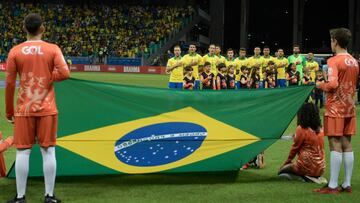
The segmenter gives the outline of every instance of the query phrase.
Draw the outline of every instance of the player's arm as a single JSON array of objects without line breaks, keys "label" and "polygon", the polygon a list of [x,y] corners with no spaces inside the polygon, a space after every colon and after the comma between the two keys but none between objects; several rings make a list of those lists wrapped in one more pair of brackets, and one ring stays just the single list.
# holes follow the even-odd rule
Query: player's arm
[{"label": "player's arm", "polygon": [[208,78],[204,79],[203,75],[200,75],[200,80],[202,83],[203,84],[207,84],[210,79],[210,75]]},{"label": "player's arm", "polygon": [[11,146],[12,146],[13,142],[13,137],[8,137],[8,138],[4,140],[4,141],[0,139],[0,153],[4,152],[5,151]]},{"label": "player's arm", "polygon": [[173,65],[168,65],[167,68],[167,72],[169,73],[176,68],[180,67],[181,65],[182,67],[183,62],[181,61],[179,62],[178,62]]},{"label": "player's arm", "polygon": [[291,163],[291,162],[298,153],[300,150],[304,140],[304,135],[302,131],[301,127],[298,127],[295,134],[293,143],[287,159],[284,164],[285,165]]},{"label": "player's arm", "polygon": [[216,83],[217,83],[216,86],[219,91],[221,88],[221,80],[219,76],[217,76]]},{"label": "player's arm", "polygon": [[[213,84],[213,90],[216,90],[217,88],[216,84],[216,80],[213,78],[212,82]],[[214,77],[215,77],[215,76],[214,75]]]},{"label": "player's arm", "polygon": [[286,80],[289,81],[291,80],[291,78],[289,74],[290,73],[286,73]]},{"label": "player's arm", "polygon": [[320,89],[326,92],[329,92],[335,89],[339,86],[338,77],[338,70],[336,64],[332,62],[329,62],[328,73],[328,82],[324,83],[317,83],[316,86]]},{"label": "player's arm", "polygon": [[9,122],[13,122],[14,112],[14,97],[16,85],[17,69],[16,64],[15,55],[13,51],[10,51],[7,61],[6,76],[6,83],[5,94],[6,114],[6,118],[7,118]]},{"label": "player's arm", "polygon": [[54,60],[54,69],[52,73],[52,81],[57,82],[65,80],[69,78],[70,76],[70,72],[63,55],[59,47],[56,47],[55,55]]}]

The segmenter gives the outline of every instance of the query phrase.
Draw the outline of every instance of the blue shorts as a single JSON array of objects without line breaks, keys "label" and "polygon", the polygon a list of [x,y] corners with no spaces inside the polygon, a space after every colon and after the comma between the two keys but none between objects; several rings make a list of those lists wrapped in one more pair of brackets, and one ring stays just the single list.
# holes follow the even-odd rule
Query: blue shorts
[{"label": "blue shorts", "polygon": [[286,86],[286,79],[278,79],[277,82],[277,86],[281,88],[287,87]]},{"label": "blue shorts", "polygon": [[240,81],[236,81],[236,89],[240,89]]},{"label": "blue shorts", "polygon": [[169,88],[172,89],[183,89],[183,83],[173,82],[169,82]]},{"label": "blue shorts", "polygon": [[194,86],[194,90],[199,90],[200,88],[200,80],[196,80]]},{"label": "blue shorts", "polygon": [[264,81],[259,81],[259,89],[260,89],[264,88]]}]

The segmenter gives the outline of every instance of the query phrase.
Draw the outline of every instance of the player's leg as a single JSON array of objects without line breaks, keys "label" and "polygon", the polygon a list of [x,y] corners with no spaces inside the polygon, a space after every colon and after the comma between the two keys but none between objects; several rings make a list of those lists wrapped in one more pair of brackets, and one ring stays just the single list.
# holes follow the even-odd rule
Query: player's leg
[{"label": "player's leg", "polygon": [[41,147],[41,152],[43,160],[43,169],[45,185],[45,201],[52,202],[59,202],[59,200],[55,199],[54,192],[55,181],[56,175],[56,168],[57,168],[55,152],[56,139],[57,127],[58,120],[57,119],[57,115],[53,116],[39,117],[37,121],[38,140]]},{"label": "player's leg", "polygon": [[15,166],[16,180],[17,196],[12,200],[8,201],[9,203],[14,202],[25,202],[25,198],[27,182],[28,175],[29,169],[29,161],[31,149],[35,142],[35,119],[32,117],[15,117],[14,128],[14,146],[17,148]]},{"label": "player's leg", "polygon": [[344,165],[345,173],[345,177],[344,181],[341,186],[342,190],[348,192],[352,192],[351,184],[351,180],[352,176],[354,159],[354,154],[351,142],[351,136],[356,134],[356,117],[351,117],[349,118],[345,118],[345,122],[344,135],[346,136],[341,137],[342,148],[343,152]]},{"label": "player's leg", "polygon": [[181,82],[182,83],[177,83],[177,89],[178,89],[182,90],[183,88],[183,83]]},{"label": "player's leg", "polygon": [[329,187],[334,189],[338,187],[338,179],[341,166],[342,162],[342,150],[341,137],[335,136],[329,136],[328,139],[329,139],[330,155],[330,176]]},{"label": "player's leg", "polygon": [[285,178],[289,180],[297,180],[302,181],[304,182],[305,180],[302,175],[299,175],[297,171],[294,169],[295,167],[293,163],[292,163],[282,166],[278,173],[278,176],[281,177]]},{"label": "player's leg", "polygon": [[330,179],[328,184],[326,187],[314,190],[314,192],[317,192],[323,194],[337,194],[339,193],[338,186],[338,179],[343,157],[343,152],[341,140],[341,137],[344,131],[344,119],[340,118],[325,117],[324,120],[324,131],[326,136],[328,136],[330,151]]},{"label": "player's leg", "polygon": [[199,90],[200,88],[200,80],[196,80],[195,83],[194,90]]}]

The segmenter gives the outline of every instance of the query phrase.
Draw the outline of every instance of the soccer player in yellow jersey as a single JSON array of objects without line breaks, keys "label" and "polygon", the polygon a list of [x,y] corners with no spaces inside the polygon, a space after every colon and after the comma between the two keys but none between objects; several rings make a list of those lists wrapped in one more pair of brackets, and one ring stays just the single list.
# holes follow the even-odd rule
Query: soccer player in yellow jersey
[{"label": "soccer player in yellow jersey", "polygon": [[257,46],[257,47],[254,48],[254,56],[248,58],[248,67],[251,68],[251,72],[254,70],[252,70],[255,66],[255,68],[259,68],[260,72],[260,75],[259,88],[263,88],[264,87],[263,82],[263,63],[264,63],[263,60],[264,60],[262,56],[260,55],[261,51],[261,48]]},{"label": "soccer player in yellow jersey", "polygon": [[311,53],[308,53],[306,65],[306,69],[310,71],[311,82],[315,82],[316,75],[316,71],[320,70],[319,69],[319,65],[314,59],[314,54],[310,52]]},{"label": "soccer player in yellow jersey", "polygon": [[202,61],[201,65],[203,65],[206,63],[204,62],[209,62],[211,65],[211,73],[212,73],[216,76],[218,72],[217,67],[218,62],[218,58],[215,54],[215,46],[214,44],[210,44],[208,51],[210,52],[202,57]]},{"label": "soccer player in yellow jersey", "polygon": [[269,61],[274,61],[274,56],[273,58],[270,54],[270,48],[267,46],[266,45],[263,49],[263,70],[265,73],[268,69],[268,65]]},{"label": "soccer player in yellow jersey", "polygon": [[215,54],[218,58],[217,65],[221,63],[224,63],[225,65],[226,59],[225,57],[221,55],[221,50],[222,52],[220,45],[216,45],[215,48]]},{"label": "soccer player in yellow jersey", "polygon": [[169,88],[172,89],[183,89],[183,81],[184,75],[183,71],[184,63],[181,56],[181,49],[178,45],[174,47],[174,57],[169,59],[167,63],[166,72],[170,74],[169,84]]},{"label": "soccer player in yellow jersey", "polygon": [[197,48],[195,44],[196,43],[193,43],[189,45],[189,53],[187,54],[183,57],[184,67],[187,66],[192,66],[193,70],[193,75],[195,78],[195,84],[194,89],[197,90],[200,88],[200,82],[199,71],[198,67],[202,62],[202,57],[197,53],[196,52]]},{"label": "soccer player in yellow jersey", "polygon": [[248,66],[248,62],[246,56],[246,49],[242,47],[239,51],[239,56],[236,60],[236,83],[237,89],[240,89],[240,79],[242,74],[241,67],[246,66],[247,68],[251,68]]},{"label": "soccer player in yellow jersey", "polygon": [[224,59],[226,59],[225,62],[227,68],[229,68],[230,64],[231,65],[235,68],[236,71],[236,66],[237,66],[236,62],[236,58],[234,57],[234,53],[233,49],[229,48],[227,51],[227,57]]},{"label": "soccer player in yellow jersey", "polygon": [[282,48],[279,48],[277,52],[278,54],[278,56],[274,61],[276,65],[277,71],[277,86],[282,88],[286,87],[286,70],[289,65],[288,60],[288,59],[284,57],[284,52]]}]

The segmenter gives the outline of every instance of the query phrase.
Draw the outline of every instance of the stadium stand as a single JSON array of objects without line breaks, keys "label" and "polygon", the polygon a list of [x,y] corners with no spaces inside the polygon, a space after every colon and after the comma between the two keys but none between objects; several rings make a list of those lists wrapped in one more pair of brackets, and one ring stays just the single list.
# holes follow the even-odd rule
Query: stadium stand
[{"label": "stadium stand", "polygon": [[[114,5],[103,5],[99,4],[89,5],[83,5],[53,4],[49,3],[41,4],[30,4],[22,3],[14,4],[8,1],[1,3],[0,21],[5,23],[0,24],[0,59],[4,60],[9,51],[13,46],[22,42],[26,39],[23,31],[22,33],[22,21],[25,15],[32,12],[40,13],[45,19],[47,30],[44,37],[44,40],[57,43],[63,50],[64,56],[79,57],[95,57],[99,58],[99,62],[103,62],[106,56],[111,56],[111,63],[121,62],[121,57],[133,58],[147,56],[156,49],[160,47],[169,37],[181,29],[195,12],[192,7],[158,6]],[[73,62],[78,63],[91,62],[92,58],[72,58]],[[138,61],[131,61],[131,64],[138,64]]]}]

